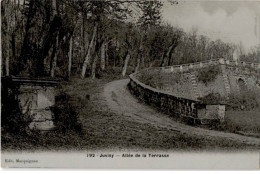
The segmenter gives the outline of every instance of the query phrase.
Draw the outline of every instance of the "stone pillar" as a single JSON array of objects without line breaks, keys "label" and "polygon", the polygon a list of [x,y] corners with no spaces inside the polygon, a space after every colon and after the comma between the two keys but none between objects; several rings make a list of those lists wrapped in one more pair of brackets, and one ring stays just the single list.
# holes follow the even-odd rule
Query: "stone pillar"
[{"label": "stone pillar", "polygon": [[173,66],[171,66],[171,72],[173,72]]},{"label": "stone pillar", "polygon": [[53,79],[47,78],[35,78],[15,77],[11,77],[8,82],[5,86],[11,90],[17,89],[16,97],[18,98],[20,107],[23,114],[28,114],[32,119],[29,125],[30,129],[34,130],[47,131],[53,130],[55,127],[53,121],[54,116],[51,109],[55,104],[55,86],[57,85],[57,81]]},{"label": "stone pillar", "polygon": [[180,64],[180,72],[182,72],[183,68],[182,64],[181,66]]},{"label": "stone pillar", "polygon": [[220,65],[221,64],[225,64],[225,60],[222,58],[220,59],[219,60]]}]

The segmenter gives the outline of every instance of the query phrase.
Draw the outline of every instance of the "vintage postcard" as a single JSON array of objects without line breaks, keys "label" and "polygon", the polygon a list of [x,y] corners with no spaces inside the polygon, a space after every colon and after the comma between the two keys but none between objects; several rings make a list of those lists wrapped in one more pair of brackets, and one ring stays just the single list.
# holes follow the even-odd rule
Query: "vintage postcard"
[{"label": "vintage postcard", "polygon": [[260,14],[260,1],[182,0],[1,0],[1,126],[1,168],[67,168],[112,169],[223,170],[259,170],[260,158]]}]

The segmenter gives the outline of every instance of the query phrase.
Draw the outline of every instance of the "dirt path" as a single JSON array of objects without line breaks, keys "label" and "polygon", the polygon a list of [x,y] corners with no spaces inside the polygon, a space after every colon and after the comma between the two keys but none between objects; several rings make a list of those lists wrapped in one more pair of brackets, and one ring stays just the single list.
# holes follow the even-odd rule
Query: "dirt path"
[{"label": "dirt path", "polygon": [[193,136],[200,137],[204,139],[224,139],[241,143],[260,147],[260,139],[258,138],[248,137],[236,134],[204,129],[202,128],[194,127],[177,122],[170,118],[166,115],[158,112],[154,109],[149,106],[139,102],[129,91],[127,88],[127,85],[129,81],[127,78],[123,80],[119,80],[111,82],[105,85],[104,90],[103,97],[105,98],[107,106],[115,113],[122,116],[131,121],[134,121],[143,124],[149,124],[157,128],[165,128],[171,131],[176,132],[180,134]]}]

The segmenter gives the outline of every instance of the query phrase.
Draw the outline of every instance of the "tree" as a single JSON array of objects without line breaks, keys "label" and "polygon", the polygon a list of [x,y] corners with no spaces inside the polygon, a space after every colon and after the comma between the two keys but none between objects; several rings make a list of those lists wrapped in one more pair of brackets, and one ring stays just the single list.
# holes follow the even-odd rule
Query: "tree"
[{"label": "tree", "polygon": [[101,53],[100,58],[101,58],[100,65],[101,70],[104,71],[105,70],[106,62],[106,42],[103,42],[101,46],[101,51],[100,55]]},{"label": "tree", "polygon": [[68,77],[70,77],[71,73],[72,59],[72,50],[73,38],[72,35],[70,39],[69,50],[69,56],[68,54],[69,59],[68,62],[69,60],[68,65]]},{"label": "tree", "polygon": [[140,66],[141,59],[144,63],[144,46],[143,46],[145,42],[148,42],[148,34],[151,30],[152,27],[153,29],[161,24],[161,15],[163,3],[160,1],[153,0],[149,0],[147,1],[141,1],[138,5],[139,8],[141,12],[141,16],[139,17],[138,24],[140,25],[140,29],[137,30],[137,34],[140,34],[140,39],[137,54],[137,59],[136,63],[135,72],[137,72]]},{"label": "tree", "polygon": [[83,65],[82,69],[81,78],[84,78],[85,76],[86,71],[87,67],[88,66],[90,65],[91,55],[93,55],[93,50],[94,52],[93,47],[94,47],[97,33],[97,24],[95,24],[92,37],[91,41],[89,45],[85,59]]},{"label": "tree", "polygon": [[175,34],[173,37],[172,41],[170,45],[167,50],[168,51],[165,51],[162,58],[161,65],[160,64],[161,68],[163,66],[170,66],[171,64],[172,55],[173,51],[177,46],[179,42],[180,36],[179,34]]},{"label": "tree", "polygon": [[124,77],[126,74],[127,69],[129,61],[131,57],[129,51],[127,51],[125,56],[124,65],[122,69],[122,76]]},{"label": "tree", "polygon": [[[4,13],[3,18],[4,18],[3,22],[5,22],[6,28],[5,35],[4,33],[5,43],[6,54],[5,57],[5,75],[8,76],[9,76],[10,73],[9,68],[10,52],[10,44],[11,40],[10,37],[11,31],[9,30],[11,30],[10,26],[11,20],[10,21],[11,13],[11,5],[10,1],[5,1],[1,3],[3,6],[3,15]],[[2,55],[2,52],[1,53]]]},{"label": "tree", "polygon": [[[66,78],[77,72],[83,78],[88,75],[95,79],[97,73],[104,71],[110,66],[121,68],[121,73],[124,77],[129,67],[133,67],[133,71],[137,72],[140,68],[152,66],[165,66],[174,64],[187,63],[221,57],[232,57],[232,51],[235,46],[219,41],[210,41],[208,38],[199,36],[196,32],[188,33],[184,33],[179,29],[166,24],[162,23],[161,16],[163,1],[157,1],[153,0],[145,1],[122,1],[114,0],[92,1],[87,0],[83,1],[67,0],[26,0],[22,6],[19,1],[5,0],[1,9],[2,17],[2,34],[3,70],[2,74],[20,75],[37,77],[42,76],[54,76]],[[255,51],[248,55],[244,54],[244,58],[254,59],[259,54]],[[12,12],[11,16],[6,14]],[[10,8],[6,8],[8,4]]]},{"label": "tree", "polygon": [[145,28],[149,28],[151,26],[157,26],[161,24],[161,12],[163,4],[161,1],[155,0],[148,0],[146,1],[140,1],[138,5],[141,10],[141,14],[142,13],[139,19],[138,23]]},{"label": "tree", "polygon": [[243,56],[240,55],[239,59],[242,61],[246,61],[251,62],[260,63],[260,45],[256,46],[250,49],[248,53]]},{"label": "tree", "polygon": [[[1,44],[0,49],[0,60],[2,61],[2,36],[2,31],[0,33],[0,46]],[[3,62],[2,62],[1,63],[1,76],[3,76]],[[2,29],[2,19],[0,16],[0,28]],[[0,14],[2,14],[2,9],[0,6]]]},{"label": "tree", "polygon": [[[99,50],[99,48],[93,49],[94,43],[92,42],[97,41],[101,43],[96,44],[94,45],[101,47],[104,40],[104,37],[100,32],[104,23],[103,21],[107,19],[108,17],[110,18],[125,19],[130,12],[131,12],[124,4],[129,2],[119,1],[115,1],[105,0],[103,1],[87,1],[87,8],[92,10],[85,10],[87,11],[86,15],[90,13],[92,22],[94,27],[91,42],[87,51],[85,59],[82,67],[81,78],[85,77],[86,70],[88,65],[89,65],[91,59],[93,59],[92,63],[93,65],[95,64],[96,65],[96,57],[98,56],[94,55],[99,53],[94,52],[92,55],[91,51],[93,50],[95,51]],[[95,67],[97,66],[93,66],[91,71],[95,71],[93,67],[97,68]],[[94,74],[93,72],[91,73]]]},{"label": "tree", "polygon": [[[56,69],[57,59],[57,55],[59,44],[59,32],[57,32],[56,41],[54,45],[53,43],[53,51],[51,59],[51,65],[50,76],[53,77],[54,77],[55,69]],[[57,18],[59,9],[58,10],[58,5],[56,0],[52,0],[52,6],[53,14],[54,18]]]},{"label": "tree", "polygon": [[137,33],[136,27],[132,24],[128,24],[124,34],[125,34],[125,38],[124,43],[125,52],[123,58],[123,63],[122,72],[122,76],[125,76],[126,74],[126,73],[130,59],[136,57],[138,57],[138,50],[136,55],[135,53],[136,48],[138,45],[138,40],[139,42],[138,35],[136,35],[136,31]]}]

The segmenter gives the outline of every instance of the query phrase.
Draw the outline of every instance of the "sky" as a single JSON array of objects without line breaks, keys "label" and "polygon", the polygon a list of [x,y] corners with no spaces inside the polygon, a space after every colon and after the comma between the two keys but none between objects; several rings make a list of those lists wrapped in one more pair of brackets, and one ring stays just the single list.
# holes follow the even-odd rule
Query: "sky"
[{"label": "sky", "polygon": [[[254,46],[260,43],[260,1],[220,1],[208,1],[202,0],[198,1],[190,0],[189,1],[179,0],[179,3],[176,5],[171,5],[167,2],[164,3],[162,16],[165,21],[173,26],[177,26],[184,29],[184,31],[190,32],[194,28],[198,30],[198,34],[205,35],[214,40],[219,39],[223,40],[225,42],[230,42],[240,44],[247,50]],[[259,17],[257,21],[256,19],[257,13]],[[256,20],[258,24],[256,28]]]}]

